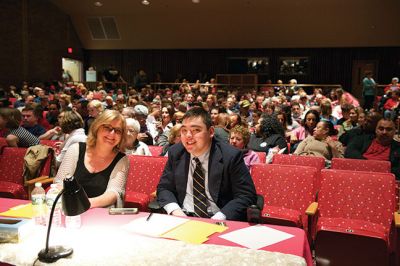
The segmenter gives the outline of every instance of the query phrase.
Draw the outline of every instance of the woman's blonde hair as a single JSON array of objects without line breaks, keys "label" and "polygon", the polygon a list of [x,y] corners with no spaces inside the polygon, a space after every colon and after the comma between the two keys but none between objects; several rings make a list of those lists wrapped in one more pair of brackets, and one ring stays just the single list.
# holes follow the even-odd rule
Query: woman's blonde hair
[{"label": "woman's blonde hair", "polygon": [[180,136],[180,132],[182,125],[183,124],[177,124],[173,126],[170,130],[168,138],[168,142],[171,144],[174,144],[174,142],[176,138],[176,136],[177,138],[179,134]]},{"label": "woman's blonde hair", "polygon": [[65,94],[61,94],[59,97],[59,99],[61,99],[65,101],[67,106],[71,103],[71,97],[69,95]]},{"label": "woman's blonde hair", "polygon": [[88,107],[92,107],[97,109],[100,113],[104,110],[104,106],[103,106],[102,102],[101,102],[98,100],[93,100],[88,103]]},{"label": "woman's blonde hair", "polygon": [[219,113],[217,119],[216,118],[216,123],[215,127],[227,128],[227,127],[229,123],[229,115],[226,113]]},{"label": "woman's blonde hair", "polygon": [[332,114],[332,108],[331,101],[328,99],[324,99],[323,101],[322,99],[320,106],[321,110],[321,114],[323,115],[327,115],[327,116]]},{"label": "woman's blonde hair", "polygon": [[116,151],[124,152],[125,150],[124,145],[126,141],[127,135],[126,123],[125,119],[118,111],[114,110],[107,110],[103,112],[93,121],[93,122],[90,127],[87,140],[87,145],[92,148],[96,146],[97,136],[99,130],[102,125],[109,124],[113,121],[121,121],[121,128],[122,132],[120,142],[114,148],[115,152]]},{"label": "woman's blonde hair", "polygon": [[245,127],[241,125],[237,125],[232,129],[230,131],[229,136],[230,138],[233,133],[242,135],[244,146],[246,147],[249,142],[250,137],[250,133],[248,129],[248,128]]}]

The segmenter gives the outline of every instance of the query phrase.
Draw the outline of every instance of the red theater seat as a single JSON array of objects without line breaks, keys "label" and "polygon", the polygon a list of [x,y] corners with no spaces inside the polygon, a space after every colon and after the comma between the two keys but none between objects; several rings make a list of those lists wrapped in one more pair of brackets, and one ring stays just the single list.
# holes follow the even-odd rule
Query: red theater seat
[{"label": "red theater seat", "polygon": [[272,164],[256,164],[251,167],[251,174],[258,194],[264,196],[264,203],[261,220],[266,223],[294,226],[306,229],[308,228],[306,210],[314,200],[314,184],[317,174],[317,169],[313,167],[301,166],[296,166]]},{"label": "red theater seat", "polygon": [[125,207],[138,207],[142,211],[146,211],[149,209],[147,207],[149,203],[153,198],[151,194],[155,192],[156,188],[165,165],[168,158],[166,157],[145,156],[133,155],[129,155],[130,166],[127,178],[126,186],[125,201]]},{"label": "red theater seat", "polygon": [[317,264],[325,265],[349,265],[350,261],[354,265],[389,265],[389,254],[394,251],[394,232],[391,227],[395,210],[395,176],[390,173],[379,173],[355,171],[337,170],[321,170],[321,186],[318,199],[317,223],[315,231],[315,248]]},{"label": "red theater seat", "polygon": [[163,149],[163,147],[161,146],[156,146],[150,145],[148,146],[150,151],[153,157],[154,156],[159,156],[161,153]]},{"label": "red theater seat", "polygon": [[331,169],[347,170],[356,171],[376,172],[389,173],[391,172],[391,164],[389,161],[371,160],[352,159],[342,158],[333,158],[332,160]]}]

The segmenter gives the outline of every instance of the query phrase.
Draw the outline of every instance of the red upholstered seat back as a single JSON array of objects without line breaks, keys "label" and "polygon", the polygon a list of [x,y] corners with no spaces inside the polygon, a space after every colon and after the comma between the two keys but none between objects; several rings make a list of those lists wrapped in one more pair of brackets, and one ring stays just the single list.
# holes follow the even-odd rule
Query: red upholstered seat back
[{"label": "red upholstered seat back", "polygon": [[0,156],[0,181],[6,181],[15,183],[23,185],[24,182],[23,177],[23,172],[24,158],[27,148],[4,147],[1,155]]},{"label": "red upholstered seat back", "polygon": [[133,155],[129,155],[130,166],[127,178],[126,187],[126,192],[132,191],[137,192],[143,193],[148,195],[155,191],[161,175],[163,171],[168,158],[166,157],[145,156]]},{"label": "red upholstered seat back", "polygon": [[318,171],[325,168],[325,159],[321,157],[309,156],[299,156],[295,155],[279,154],[275,154],[273,158],[272,164],[273,164],[294,165],[315,167]]},{"label": "red upholstered seat back", "polygon": [[55,140],[40,140],[40,144],[50,146],[48,147],[56,148],[56,145],[55,144],[61,141]]},{"label": "red upholstered seat back", "polygon": [[252,166],[251,172],[257,193],[263,195],[265,205],[281,207],[297,210],[301,212],[305,211],[309,205],[314,199],[314,189],[313,185],[317,175],[317,169],[312,167],[302,166],[298,166],[271,164],[257,164]]},{"label": "red upholstered seat back", "polygon": [[356,171],[336,170],[321,170],[321,188],[319,192],[318,201],[319,217],[340,218],[364,220],[386,226],[390,226],[393,218],[393,213],[395,210],[395,178],[393,174],[389,173],[376,173]]},{"label": "red upholstered seat back", "polygon": [[14,103],[18,100],[16,98],[12,97],[11,97],[8,99],[10,103],[9,107],[12,108],[14,107]]},{"label": "red upholstered seat back", "polygon": [[389,161],[369,160],[354,159],[340,158],[333,158],[332,160],[331,169],[349,170],[356,171],[376,172],[389,173],[391,172],[391,164]]},{"label": "red upholstered seat back", "polygon": [[163,149],[163,147],[161,146],[154,146],[150,145],[148,146],[150,151],[153,157],[154,156],[159,156],[161,153]]},{"label": "red upholstered seat back", "polygon": [[0,152],[3,148],[4,147],[8,146],[6,139],[7,138],[4,138],[0,137]]}]

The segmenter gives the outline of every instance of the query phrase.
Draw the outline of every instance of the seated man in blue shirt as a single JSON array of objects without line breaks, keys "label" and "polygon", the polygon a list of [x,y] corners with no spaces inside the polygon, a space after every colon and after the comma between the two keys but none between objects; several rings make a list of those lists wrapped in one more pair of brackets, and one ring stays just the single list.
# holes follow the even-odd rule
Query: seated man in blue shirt
[{"label": "seated man in blue shirt", "polygon": [[38,124],[39,116],[38,118],[35,112],[34,107],[35,106],[30,105],[26,105],[22,110],[22,120],[23,124],[22,127],[24,128],[32,134],[37,137],[39,137],[45,133],[46,129],[40,125]]}]

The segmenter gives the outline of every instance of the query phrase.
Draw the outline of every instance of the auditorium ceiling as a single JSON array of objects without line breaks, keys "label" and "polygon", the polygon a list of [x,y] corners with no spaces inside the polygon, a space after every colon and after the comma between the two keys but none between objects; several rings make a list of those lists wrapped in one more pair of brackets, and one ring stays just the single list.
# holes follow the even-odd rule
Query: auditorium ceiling
[{"label": "auditorium ceiling", "polygon": [[70,16],[76,31],[85,49],[194,49],[227,48],[286,48],[319,47],[355,47],[400,46],[400,0],[394,0],[229,0],[148,0],[148,5],[142,4],[142,0],[82,0],[78,1],[64,0],[49,0]]}]

